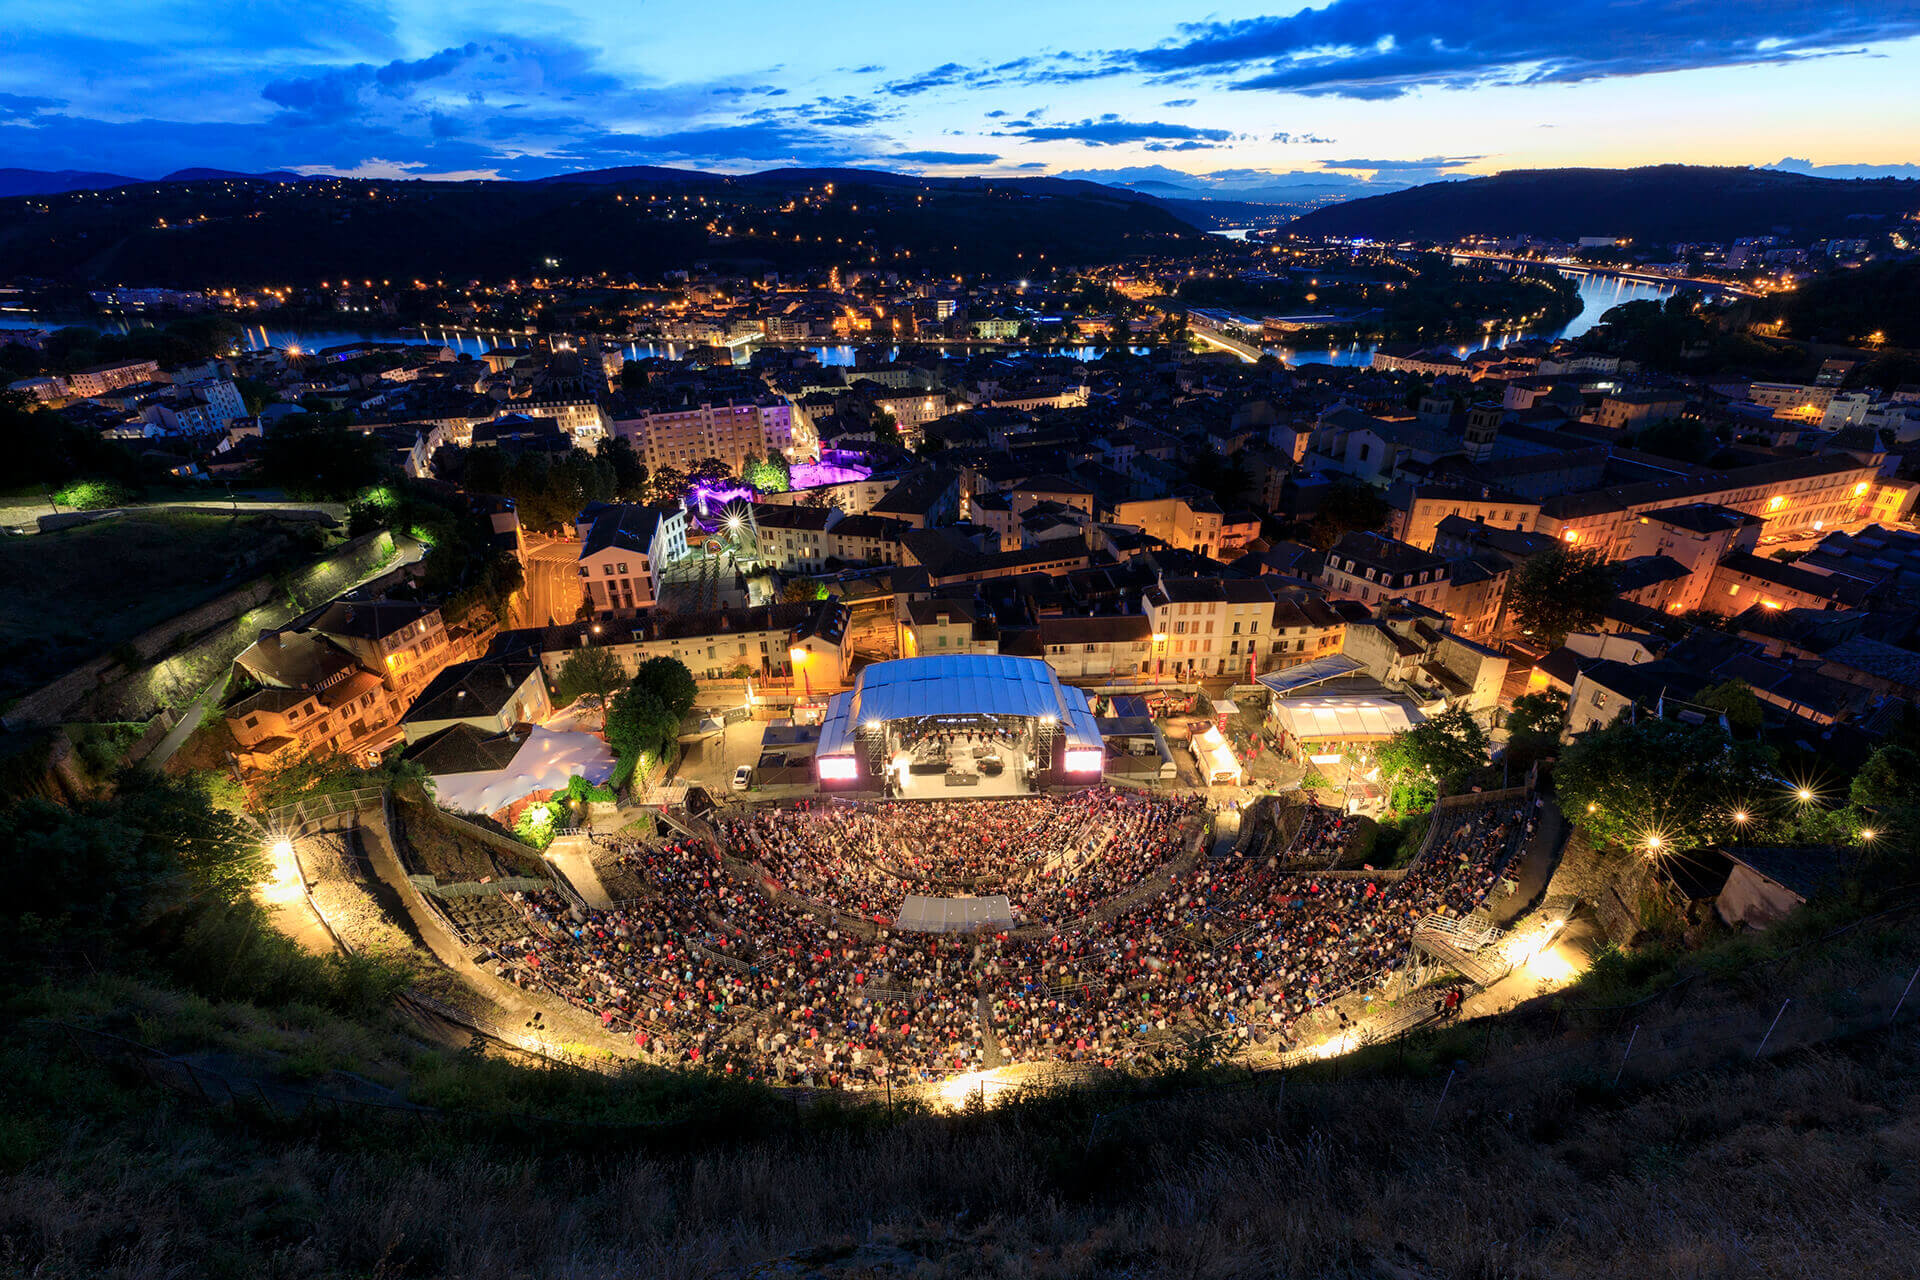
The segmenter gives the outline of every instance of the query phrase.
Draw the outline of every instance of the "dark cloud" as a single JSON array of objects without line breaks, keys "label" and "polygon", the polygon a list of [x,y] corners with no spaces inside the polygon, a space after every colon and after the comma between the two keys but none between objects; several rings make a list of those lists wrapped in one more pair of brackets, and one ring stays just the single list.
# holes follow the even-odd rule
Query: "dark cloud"
[{"label": "dark cloud", "polygon": [[341,119],[359,110],[361,90],[371,87],[391,95],[400,96],[412,86],[449,75],[482,52],[477,42],[410,61],[397,59],[379,67],[364,63],[331,69],[317,75],[270,81],[262,90],[262,96],[285,111],[313,123],[325,123]]},{"label": "dark cloud", "polygon": [[1233,87],[1377,100],[1396,97],[1421,87],[1467,88],[1489,84],[1569,83],[1609,77],[1701,68],[1771,63],[1853,51],[1860,45],[1920,36],[1920,0],[1819,5],[1800,0],[1583,0],[1557,5],[1491,0],[1387,6],[1355,0],[1337,0],[1287,16],[1189,24],[1173,42],[1114,56],[1139,70],[1178,77],[1200,74],[1228,77]]},{"label": "dark cloud", "polygon": [[929,150],[892,153],[880,158],[893,161],[902,161],[940,165],[984,165],[997,163],[1001,158],[998,154],[990,153]]},{"label": "dark cloud", "polygon": [[908,78],[887,82],[879,86],[882,91],[901,96],[912,96],[959,83],[968,76],[970,69],[959,63],[949,62],[921,74]]},{"label": "dark cloud", "polygon": [[1124,120],[1111,113],[1098,118],[1063,124],[1018,124],[995,135],[1017,137],[1032,141],[1071,141],[1090,146],[1104,146],[1134,143],[1189,144],[1180,149],[1192,149],[1224,143],[1232,137],[1231,131],[1163,122],[1136,122]]},{"label": "dark cloud", "polygon": [[0,93],[0,119],[21,119],[65,106],[67,100],[48,97],[7,93]]}]

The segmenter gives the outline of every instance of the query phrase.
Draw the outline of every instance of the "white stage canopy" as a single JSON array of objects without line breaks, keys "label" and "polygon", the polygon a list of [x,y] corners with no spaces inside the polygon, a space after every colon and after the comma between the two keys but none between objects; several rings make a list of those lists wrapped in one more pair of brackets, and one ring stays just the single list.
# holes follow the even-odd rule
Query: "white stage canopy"
[{"label": "white stage canopy", "polygon": [[534,728],[506,767],[499,770],[434,776],[435,800],[443,808],[457,812],[491,814],[536,791],[561,789],[576,774],[599,786],[613,774],[615,759],[610,747],[592,734]]}]

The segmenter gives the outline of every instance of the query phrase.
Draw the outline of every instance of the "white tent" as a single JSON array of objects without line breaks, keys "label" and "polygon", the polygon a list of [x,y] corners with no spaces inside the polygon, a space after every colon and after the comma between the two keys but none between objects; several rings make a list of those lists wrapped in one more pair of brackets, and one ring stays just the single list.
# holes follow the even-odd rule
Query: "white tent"
[{"label": "white tent", "polygon": [[605,782],[613,774],[615,759],[608,745],[591,734],[534,728],[505,769],[434,776],[436,803],[450,811],[491,814],[534,792],[561,789],[576,774],[597,785]]},{"label": "white tent", "polygon": [[1325,694],[1276,699],[1271,707],[1272,720],[1296,741],[1352,742],[1384,739],[1425,719],[1419,712],[1401,700],[1374,694]]},{"label": "white tent", "polygon": [[1204,780],[1210,785],[1239,785],[1242,780],[1242,768],[1230,744],[1217,727],[1209,726],[1204,732],[1190,739],[1190,748],[1200,766]]}]

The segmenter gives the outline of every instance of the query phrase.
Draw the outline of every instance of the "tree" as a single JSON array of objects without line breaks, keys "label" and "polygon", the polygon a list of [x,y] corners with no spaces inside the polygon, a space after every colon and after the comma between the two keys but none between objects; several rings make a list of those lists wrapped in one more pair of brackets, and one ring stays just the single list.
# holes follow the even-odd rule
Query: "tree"
[{"label": "tree", "polygon": [[615,496],[622,502],[637,503],[646,499],[648,472],[629,438],[616,436],[605,442],[600,455],[607,458],[612,467]]},{"label": "tree", "polygon": [[1508,601],[1523,630],[1539,644],[1549,649],[1560,647],[1569,633],[1597,627],[1614,595],[1614,585],[1604,557],[1599,551],[1558,545],[1525,561],[1513,574],[1508,587]]},{"label": "tree", "polygon": [[556,675],[556,699],[560,705],[569,705],[584,695],[597,695],[604,704],[628,679],[622,663],[609,649],[596,647],[577,649],[563,661]]},{"label": "tree", "polygon": [[656,697],[676,720],[690,714],[699,693],[697,683],[689,668],[678,659],[658,655],[640,663],[631,681],[632,687],[643,690]]},{"label": "tree", "polygon": [[625,360],[622,366],[619,378],[620,390],[627,392],[634,392],[644,389],[647,384],[647,373],[643,364],[633,360]]},{"label": "tree", "polygon": [[646,489],[648,500],[652,505],[664,508],[670,508],[683,502],[688,490],[688,478],[684,473],[670,466],[662,466],[652,472],[648,479]]},{"label": "tree", "polygon": [[1764,723],[1763,707],[1750,685],[1738,679],[1731,679],[1720,684],[1701,690],[1693,700],[1698,704],[1720,710],[1726,715],[1729,727],[1734,736],[1740,738],[1751,738],[1758,735]]},{"label": "tree", "polygon": [[483,494],[505,494],[512,460],[507,453],[497,446],[477,446],[466,451],[461,485],[468,493]]},{"label": "tree", "polygon": [[261,446],[262,473],[266,480],[298,499],[345,499],[376,482],[382,474],[380,442],[370,433],[350,431],[334,415],[289,415],[266,433]]},{"label": "tree", "polygon": [[653,693],[646,689],[630,686],[614,694],[605,716],[605,737],[619,760],[621,774],[629,777],[639,757],[660,754],[677,735],[680,722]]},{"label": "tree", "polygon": [[[1626,848],[1679,851],[1749,834],[1755,820],[1752,797],[1777,790],[1767,753],[1753,744],[1732,742],[1717,723],[1691,724],[1674,720],[1621,718],[1608,726],[1581,734],[1563,752],[1555,772],[1563,809],[1598,841]],[[1735,815],[1748,814],[1744,825]]]},{"label": "tree", "polygon": [[1316,550],[1328,550],[1349,532],[1376,532],[1384,527],[1391,509],[1377,492],[1367,486],[1349,483],[1336,483],[1329,486],[1322,497],[1319,508],[1309,524],[1307,540]]},{"label": "tree", "polygon": [[828,593],[823,583],[811,578],[802,577],[789,580],[781,590],[780,603],[810,603],[827,598]]},{"label": "tree", "polygon": [[1514,764],[1529,765],[1554,753],[1565,725],[1567,701],[1564,696],[1551,691],[1521,695],[1515,698],[1507,716],[1508,742],[1507,759]]},{"label": "tree", "polygon": [[741,479],[760,493],[776,493],[787,492],[791,487],[791,466],[781,451],[775,450],[765,458],[750,458],[742,471]]},{"label": "tree", "polygon": [[1885,745],[1875,751],[1851,782],[1849,797],[1858,829],[1875,830],[1877,840],[1886,842],[1883,847],[1900,846],[1910,857],[1914,841],[1920,840],[1920,753],[1901,745]]},{"label": "tree", "polygon": [[1395,733],[1378,751],[1377,761],[1388,786],[1390,808],[1402,811],[1430,808],[1441,792],[1455,790],[1487,762],[1489,741],[1486,731],[1463,706],[1435,714],[1413,728]]},{"label": "tree", "polygon": [[732,486],[736,480],[730,468],[721,460],[715,457],[707,457],[700,460],[687,474],[686,479],[689,486],[700,486],[712,489],[720,489]]}]

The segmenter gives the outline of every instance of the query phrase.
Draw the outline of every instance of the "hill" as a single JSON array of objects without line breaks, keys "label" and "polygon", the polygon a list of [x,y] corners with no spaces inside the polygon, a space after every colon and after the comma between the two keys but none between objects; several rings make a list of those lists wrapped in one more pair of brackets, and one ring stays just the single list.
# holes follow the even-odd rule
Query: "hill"
[{"label": "hill", "polygon": [[1685,166],[1658,166],[1625,170],[1577,169],[1515,171],[1482,178],[1439,182],[1328,206],[1295,220],[1287,230],[1299,236],[1448,242],[1472,235],[1532,235],[1565,240],[1591,235],[1627,236],[1641,242],[1726,241],[1749,235],[1863,233],[1920,205],[1920,181],[1889,179],[1842,181],[1771,170]]},{"label": "hill", "polygon": [[[499,280],[552,272],[646,276],[695,263],[787,270],[829,266],[927,265],[972,270],[1110,261],[1134,252],[1181,253],[1204,244],[1194,226],[1150,198],[1093,183],[1052,179],[933,179],[864,170],[786,170],[736,177],[642,168],[535,182],[446,182],[253,178],[135,184],[100,193],[0,200],[0,274],[177,286],[285,284],[347,277]],[[816,197],[829,182],[836,192],[829,200]]]},{"label": "hill", "polygon": [[0,198],[52,194],[115,188],[140,182],[137,178],[100,172],[68,170],[62,171],[45,171],[17,168],[0,168]]}]

